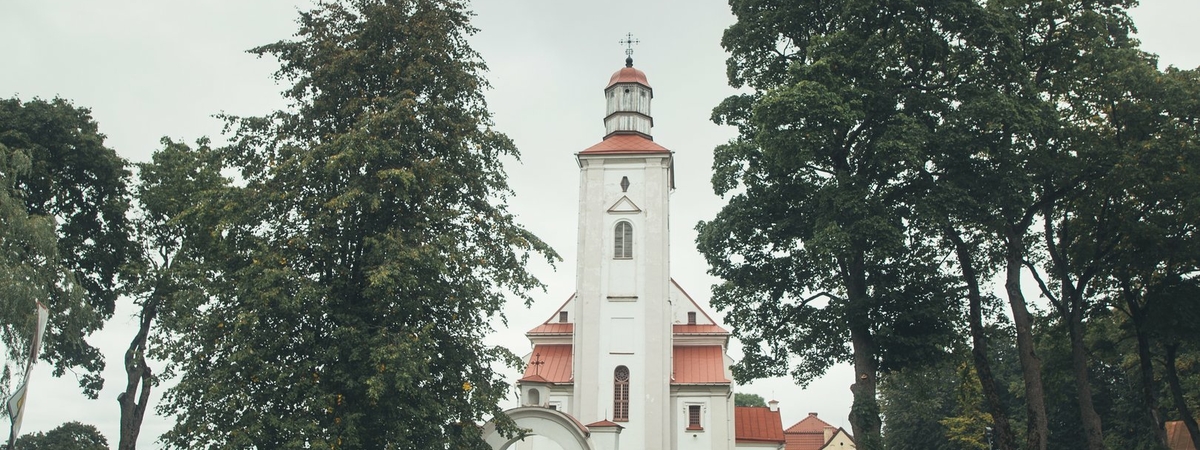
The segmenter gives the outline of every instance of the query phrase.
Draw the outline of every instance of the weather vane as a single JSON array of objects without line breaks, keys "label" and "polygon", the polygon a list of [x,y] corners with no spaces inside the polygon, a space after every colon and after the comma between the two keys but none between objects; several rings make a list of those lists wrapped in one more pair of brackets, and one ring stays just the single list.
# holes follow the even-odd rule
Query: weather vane
[{"label": "weather vane", "polygon": [[627,34],[626,38],[618,41],[621,44],[626,45],[626,49],[625,52],[627,56],[626,63],[626,67],[632,67],[633,44],[639,44],[641,40],[634,39],[631,32]]}]

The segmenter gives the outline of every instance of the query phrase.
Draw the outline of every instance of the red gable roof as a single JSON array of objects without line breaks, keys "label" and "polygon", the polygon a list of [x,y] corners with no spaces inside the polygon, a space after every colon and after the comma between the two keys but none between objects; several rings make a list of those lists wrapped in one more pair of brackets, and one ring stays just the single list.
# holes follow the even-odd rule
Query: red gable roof
[{"label": "red gable roof", "polygon": [[784,443],[785,439],[782,427],[781,417],[779,411],[772,411],[766,407],[735,407],[735,434],[737,442],[749,441],[754,442],[767,442]]},{"label": "red gable roof", "polygon": [[673,353],[673,368],[674,372],[672,384],[726,384],[731,382],[725,376],[725,364],[722,346],[675,346]]},{"label": "red gable roof", "polygon": [[608,136],[599,143],[592,146],[579,153],[583,154],[610,154],[633,153],[669,153],[670,151],[639,134],[613,134]]},{"label": "red gable roof", "polygon": [[807,417],[787,429],[784,433],[786,437],[786,450],[819,450],[827,443],[824,434],[826,427],[832,427],[831,425],[817,417],[817,413],[810,413]]},{"label": "red gable roof", "polygon": [[[554,345],[544,345],[535,345],[522,379],[539,376],[549,382],[556,383],[569,383],[573,381],[572,374],[572,365],[573,361],[572,346],[568,344]],[[537,361],[543,363],[538,366]]]}]

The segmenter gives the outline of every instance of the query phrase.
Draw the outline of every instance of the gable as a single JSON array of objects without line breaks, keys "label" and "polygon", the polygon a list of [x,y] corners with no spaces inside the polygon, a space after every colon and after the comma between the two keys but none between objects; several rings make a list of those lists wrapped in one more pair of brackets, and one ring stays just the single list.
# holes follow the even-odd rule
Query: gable
[{"label": "gable", "polygon": [[629,214],[640,213],[641,209],[626,196],[623,196],[607,210],[609,213],[620,214]]}]

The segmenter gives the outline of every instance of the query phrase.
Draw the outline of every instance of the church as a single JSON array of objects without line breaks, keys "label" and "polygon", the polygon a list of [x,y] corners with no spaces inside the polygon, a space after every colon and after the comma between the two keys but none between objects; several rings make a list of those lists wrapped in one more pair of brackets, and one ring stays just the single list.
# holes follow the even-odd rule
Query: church
[{"label": "church", "polygon": [[[642,450],[661,449],[789,449],[793,434],[785,434],[776,401],[768,407],[736,407],[727,346],[731,335],[670,277],[669,244],[669,203],[674,184],[674,153],[653,140],[651,105],[653,91],[644,72],[635,68],[629,50],[624,67],[613,73],[604,91],[606,102],[604,140],[575,154],[580,171],[578,202],[578,233],[575,292],[541,324],[526,333],[532,345],[523,376],[515,382],[522,406],[506,412],[527,434],[511,438],[501,436],[488,424],[484,436],[494,449]],[[823,444],[812,448],[854,448],[845,430],[817,426]]]}]

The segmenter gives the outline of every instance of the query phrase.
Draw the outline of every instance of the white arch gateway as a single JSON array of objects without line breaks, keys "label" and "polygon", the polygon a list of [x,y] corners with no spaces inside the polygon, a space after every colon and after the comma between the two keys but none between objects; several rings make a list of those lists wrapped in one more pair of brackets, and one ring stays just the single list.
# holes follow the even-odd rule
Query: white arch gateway
[{"label": "white arch gateway", "polygon": [[[506,450],[526,437],[540,436],[555,442],[564,450],[608,450],[614,448],[621,429],[619,425],[607,421],[585,426],[570,416],[555,409],[536,406],[524,406],[504,412],[525,433],[508,439],[497,431],[494,423],[490,421],[484,426],[483,439],[495,450]],[[597,433],[598,442],[593,442],[592,432]]]}]

